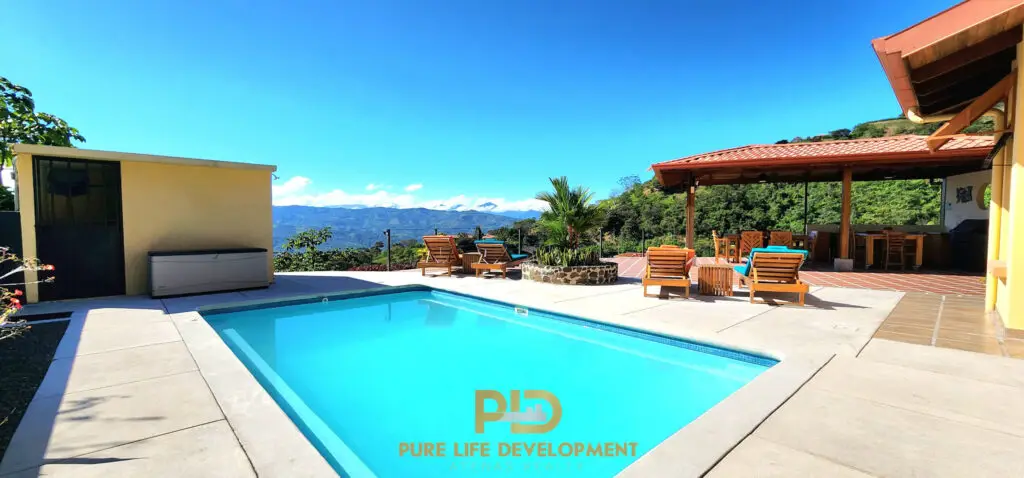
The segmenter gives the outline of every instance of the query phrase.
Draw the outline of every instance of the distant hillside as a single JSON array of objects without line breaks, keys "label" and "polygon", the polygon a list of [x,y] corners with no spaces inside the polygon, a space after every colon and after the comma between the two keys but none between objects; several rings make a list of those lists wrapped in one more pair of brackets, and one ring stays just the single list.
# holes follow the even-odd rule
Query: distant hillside
[{"label": "distant hillside", "polygon": [[[777,142],[776,144],[868,138],[913,134],[918,135],[930,135],[942,125],[941,123],[916,124],[902,117],[891,118],[866,122],[858,124],[852,129],[838,129],[825,134],[806,137],[797,137],[788,140],[784,139]],[[994,131],[994,120],[990,117],[982,117],[962,132],[969,134],[974,134]]]},{"label": "distant hillside", "polygon": [[392,241],[397,242],[404,239],[418,238],[426,234],[433,234],[435,228],[444,233],[473,232],[478,225],[485,231],[509,225],[526,213],[520,212],[514,217],[493,213],[474,211],[445,211],[419,208],[403,209],[376,207],[356,209],[337,207],[275,206],[273,210],[274,222],[274,246],[277,250],[288,237],[304,229],[326,226],[332,227],[333,239],[327,246],[340,248],[353,247],[368,247],[379,241],[384,241],[383,231],[390,228],[392,232]]}]

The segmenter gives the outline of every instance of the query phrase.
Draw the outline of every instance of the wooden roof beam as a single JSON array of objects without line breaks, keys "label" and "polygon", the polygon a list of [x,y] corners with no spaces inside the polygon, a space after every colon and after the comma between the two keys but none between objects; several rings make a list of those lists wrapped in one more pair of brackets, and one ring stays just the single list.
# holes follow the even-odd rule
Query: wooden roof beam
[{"label": "wooden roof beam", "polygon": [[934,152],[951,139],[949,135],[958,133],[969,126],[993,107],[1005,98],[1016,81],[1017,70],[1014,70],[975,100],[950,120],[944,124],[925,140],[930,151]]},{"label": "wooden roof beam", "polygon": [[978,61],[940,76],[934,77],[924,81],[914,82],[914,87],[919,97],[925,97],[952,87],[958,84],[976,80],[981,77],[996,76],[995,82],[1002,78],[1012,70],[1012,62],[1015,56],[1015,49],[1008,49],[1000,53]]},{"label": "wooden roof beam", "polygon": [[1006,49],[1013,47],[1022,40],[1022,28],[1012,28],[969,47],[963,49],[920,67],[911,71],[910,75],[914,83],[926,81],[951,72],[979,60],[1001,52]]},{"label": "wooden roof beam", "polygon": [[918,95],[920,114],[935,114],[939,111],[947,109],[953,106],[969,104],[975,99],[979,97],[1005,77],[1011,71],[1007,69],[1002,71],[990,72],[983,76],[975,77],[973,81],[956,84],[944,90]]}]

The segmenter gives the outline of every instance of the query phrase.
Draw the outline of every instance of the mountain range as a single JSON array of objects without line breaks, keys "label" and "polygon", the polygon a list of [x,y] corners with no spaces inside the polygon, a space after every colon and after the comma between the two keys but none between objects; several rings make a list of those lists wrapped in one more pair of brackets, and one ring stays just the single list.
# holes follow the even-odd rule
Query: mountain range
[{"label": "mountain range", "polygon": [[[419,208],[404,209],[380,207],[342,206],[337,207],[273,206],[273,234],[275,250],[279,250],[287,238],[302,230],[326,226],[331,226],[333,237],[326,247],[346,248],[351,247],[368,247],[379,241],[385,241],[384,230],[391,229],[393,243],[434,233],[435,228],[440,232],[451,234],[462,232],[473,233],[478,225],[484,231],[510,225],[519,219],[539,217],[540,211],[515,211],[493,212],[477,210],[460,210],[461,205],[453,205],[443,210]],[[485,203],[477,207],[492,210],[498,206],[491,203]]]}]

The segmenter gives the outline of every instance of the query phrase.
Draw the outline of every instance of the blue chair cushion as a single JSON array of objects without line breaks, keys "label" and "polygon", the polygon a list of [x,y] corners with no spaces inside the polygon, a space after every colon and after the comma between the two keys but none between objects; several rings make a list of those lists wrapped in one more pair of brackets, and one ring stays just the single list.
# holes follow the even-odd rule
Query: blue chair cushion
[{"label": "blue chair cushion", "polygon": [[[504,244],[504,241],[497,239],[482,239],[478,240],[474,240],[474,244]],[[530,255],[526,254],[512,254],[510,251],[510,257],[512,261],[515,261],[526,258]]]},{"label": "blue chair cushion", "polygon": [[[755,253],[759,252],[772,253],[786,252],[793,253],[802,253],[805,257],[805,261],[809,253],[807,250],[790,249],[785,246],[779,246],[770,246],[762,248],[753,248],[750,253],[751,257]],[[745,276],[749,276],[751,264],[750,259],[744,264],[733,267],[735,271]]]}]

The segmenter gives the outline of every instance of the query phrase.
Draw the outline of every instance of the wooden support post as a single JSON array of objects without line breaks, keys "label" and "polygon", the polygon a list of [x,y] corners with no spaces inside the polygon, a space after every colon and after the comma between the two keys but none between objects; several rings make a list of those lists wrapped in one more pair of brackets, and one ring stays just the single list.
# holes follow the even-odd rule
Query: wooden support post
[{"label": "wooden support post", "polygon": [[850,258],[850,240],[851,222],[852,170],[849,166],[843,169],[842,184],[842,196],[840,226],[840,236],[839,240],[840,248],[840,259],[846,259]]},{"label": "wooden support post", "polygon": [[692,185],[687,188],[686,205],[686,247],[689,249],[695,249],[694,237],[695,219],[695,186]]},{"label": "wooden support post", "polygon": [[954,135],[966,128],[992,108],[1007,97],[1010,89],[1016,84],[1017,79],[1016,70],[1012,72],[968,105],[955,116],[944,124],[926,139],[927,146],[933,152],[952,139]]},{"label": "wooden support post", "polygon": [[[803,234],[807,235],[808,233],[808,182],[806,179],[804,185],[803,210]],[[806,249],[806,243],[805,246]]]}]

